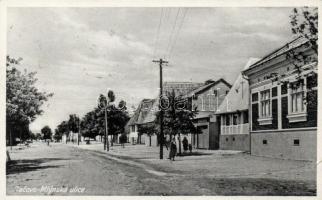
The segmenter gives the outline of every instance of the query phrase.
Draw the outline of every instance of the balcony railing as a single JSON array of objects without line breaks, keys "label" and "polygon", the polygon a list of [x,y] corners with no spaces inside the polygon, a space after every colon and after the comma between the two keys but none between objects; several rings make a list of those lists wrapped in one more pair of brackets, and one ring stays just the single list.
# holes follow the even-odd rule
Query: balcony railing
[{"label": "balcony railing", "polygon": [[221,126],[221,133],[222,135],[239,134],[248,134],[249,132],[249,125],[247,122],[246,124],[242,124],[226,126],[227,125]]}]

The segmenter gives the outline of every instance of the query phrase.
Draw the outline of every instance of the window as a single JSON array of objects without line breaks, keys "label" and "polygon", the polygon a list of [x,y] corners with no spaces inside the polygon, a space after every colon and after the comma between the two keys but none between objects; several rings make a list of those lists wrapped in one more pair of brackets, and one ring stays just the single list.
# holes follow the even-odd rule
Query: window
[{"label": "window", "polygon": [[287,83],[283,83],[285,84],[282,84],[281,89],[281,93],[282,95],[287,94]]},{"label": "window", "polygon": [[233,137],[232,140],[235,141],[235,137]]},{"label": "window", "polygon": [[228,141],[228,136],[226,139],[227,143]]},{"label": "window", "polygon": [[252,102],[257,102],[258,100],[258,93],[253,93],[252,96]]},{"label": "window", "polygon": [[229,126],[230,124],[230,115],[226,115],[226,125]]},{"label": "window", "polygon": [[295,139],[293,142],[294,146],[299,146],[300,144],[300,140],[299,139]]},{"label": "window", "polygon": [[273,87],[275,88],[272,88],[272,97],[276,97],[278,92],[277,91],[277,87]]},{"label": "window", "polygon": [[306,79],[303,79],[289,84],[289,88],[288,105],[289,103],[288,109],[288,113],[287,117],[290,123],[306,121],[307,119],[306,107],[305,102],[306,89],[305,87]]},{"label": "window", "polygon": [[269,116],[271,116],[271,112],[270,97],[270,90],[265,90],[260,93],[260,114],[261,118],[271,117]]},{"label": "window", "polygon": [[135,126],[133,126],[135,125],[131,126],[131,132],[135,132]]},{"label": "window", "polygon": [[267,144],[267,140],[264,140],[262,141],[265,146]]},{"label": "window", "polygon": [[237,125],[238,123],[238,116],[239,115],[235,114],[233,116],[233,125]]},{"label": "window", "polygon": [[304,89],[303,82],[301,82],[294,84],[296,83],[291,84],[291,90],[290,88],[291,94],[290,93],[291,102],[291,113],[300,113],[305,111],[304,108]]},{"label": "window", "polygon": [[244,124],[249,123],[248,121],[249,115],[248,117],[248,112],[247,111],[242,113],[244,113],[243,120],[244,118]]}]

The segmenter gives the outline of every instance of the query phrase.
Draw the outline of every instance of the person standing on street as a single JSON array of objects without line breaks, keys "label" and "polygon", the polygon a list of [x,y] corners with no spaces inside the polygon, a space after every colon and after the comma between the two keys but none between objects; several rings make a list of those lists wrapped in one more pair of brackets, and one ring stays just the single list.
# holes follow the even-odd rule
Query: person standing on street
[{"label": "person standing on street", "polygon": [[188,141],[186,137],[184,137],[184,139],[182,141],[184,151],[185,153],[188,149]]},{"label": "person standing on street", "polygon": [[170,160],[173,160],[173,162],[177,151],[177,148],[176,143],[174,137],[170,144]]}]

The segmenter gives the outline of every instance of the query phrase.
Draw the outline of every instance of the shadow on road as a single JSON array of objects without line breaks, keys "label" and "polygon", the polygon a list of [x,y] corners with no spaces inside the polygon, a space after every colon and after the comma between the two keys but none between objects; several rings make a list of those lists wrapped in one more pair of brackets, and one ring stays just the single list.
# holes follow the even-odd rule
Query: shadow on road
[{"label": "shadow on road", "polygon": [[42,165],[45,163],[47,163],[53,161],[63,160],[67,160],[69,159],[53,158],[42,158],[40,159],[29,159],[15,160],[7,162],[6,167],[6,175],[13,174],[25,173],[26,172],[33,171],[41,169],[53,168],[57,168],[61,166],[59,165],[46,165],[48,164]]}]

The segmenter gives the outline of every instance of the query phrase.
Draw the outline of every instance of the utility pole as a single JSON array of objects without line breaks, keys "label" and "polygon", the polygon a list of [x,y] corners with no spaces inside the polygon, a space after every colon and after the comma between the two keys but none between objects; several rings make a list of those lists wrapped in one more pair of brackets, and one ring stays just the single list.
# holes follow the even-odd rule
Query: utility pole
[{"label": "utility pole", "polygon": [[104,150],[107,149],[105,150],[109,151],[108,136],[108,128],[107,113],[107,106],[106,104],[104,111],[105,109],[105,136],[104,134],[105,139],[105,143],[104,148],[105,146]]},{"label": "utility pole", "polygon": [[168,63],[168,61],[166,61],[160,58],[160,60],[154,60],[151,62],[158,63],[159,63],[160,71],[160,100],[159,104],[160,112],[160,159],[163,159],[163,145],[164,141],[163,126],[163,109],[161,104],[161,100],[163,92],[163,88],[162,71],[162,65]]},{"label": "utility pole", "polygon": [[80,118],[78,118],[78,133],[79,131],[78,135],[78,147],[80,142],[79,141],[81,139],[80,132],[81,134],[80,127]]}]

